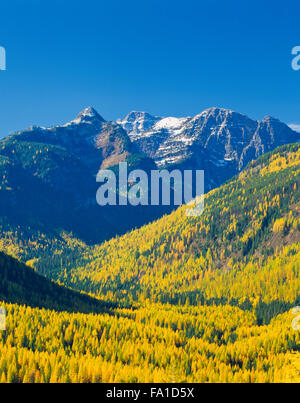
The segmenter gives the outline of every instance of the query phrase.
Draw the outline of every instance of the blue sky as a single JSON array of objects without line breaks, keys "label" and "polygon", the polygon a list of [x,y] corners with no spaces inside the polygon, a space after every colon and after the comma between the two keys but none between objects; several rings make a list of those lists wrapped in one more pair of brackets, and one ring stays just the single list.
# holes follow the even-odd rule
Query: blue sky
[{"label": "blue sky", "polygon": [[94,106],[103,117],[110,120],[125,116],[130,110],[144,110],[160,116],[178,116],[195,115],[207,107],[216,106],[234,109],[257,119],[269,114],[275,116],[288,123],[300,123],[300,71],[293,71],[291,67],[291,49],[300,44],[299,1],[277,2],[273,1],[159,0],[80,0],[10,0],[0,4],[0,45],[7,49],[7,71],[0,71],[0,137],[31,125],[51,125],[69,121],[86,106]]}]

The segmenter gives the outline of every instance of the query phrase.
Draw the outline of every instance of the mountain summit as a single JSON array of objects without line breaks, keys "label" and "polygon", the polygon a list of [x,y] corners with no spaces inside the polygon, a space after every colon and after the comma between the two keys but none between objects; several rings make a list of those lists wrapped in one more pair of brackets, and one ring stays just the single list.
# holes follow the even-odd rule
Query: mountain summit
[{"label": "mountain summit", "polygon": [[105,121],[101,115],[93,108],[91,107],[87,107],[79,113],[75,120],[74,120],[70,123],[75,123],[77,124],[82,123],[95,124],[103,122],[105,122]]},{"label": "mountain summit", "polygon": [[114,122],[106,122],[93,108],[89,107],[80,112],[76,119],[64,125],[47,128],[41,127],[32,127],[0,140],[0,201],[0,231],[2,222],[10,228],[15,228],[16,223],[23,228],[29,226],[37,231],[44,229],[54,232],[63,230],[70,231],[88,241],[99,241],[118,233],[123,233],[132,227],[139,226],[161,214],[157,212],[146,214],[142,208],[126,212],[126,219],[122,219],[123,209],[101,208],[96,204],[96,193],[99,186],[96,182],[96,176],[99,170],[116,166],[121,162],[128,162],[131,169],[155,169],[155,163],[136,148],[123,128]]},{"label": "mountain summit", "polygon": [[211,189],[220,185],[226,180],[243,169],[250,161],[273,149],[284,144],[300,141],[300,135],[285,124],[274,118],[267,116],[261,121],[255,121],[244,115],[231,110],[213,107],[205,110],[194,117],[174,118],[176,117],[159,118],[140,112],[132,112],[123,120],[119,120],[119,124],[126,130],[130,138],[137,146],[139,150],[155,160],[156,164],[161,167],[169,166],[204,169],[206,173],[206,186],[207,190]]},{"label": "mountain summit", "polygon": [[151,129],[155,123],[161,120],[162,118],[150,115],[149,113],[145,112],[131,111],[123,120],[118,118],[117,123],[119,124],[133,137],[135,133],[138,137],[142,133],[144,133]]},{"label": "mountain summit", "polygon": [[63,229],[89,241],[96,242],[140,226],[170,211],[175,206],[165,209],[158,205],[156,210],[150,206],[129,207],[125,210],[119,206],[115,208],[101,208],[97,206],[95,197],[98,186],[95,179],[99,170],[116,167],[120,162],[128,162],[130,169],[142,169],[148,172],[159,167],[184,170],[200,169],[205,171],[205,187],[206,191],[216,188],[235,175],[248,163],[266,152],[284,144],[299,141],[300,135],[278,120],[267,116],[261,121],[256,121],[234,111],[218,108],[210,108],[193,117],[178,118],[174,117],[161,118],[144,112],[133,111],[123,120],[115,122],[105,121],[94,108],[88,106],[74,120],[64,125],[47,128],[41,127],[32,127],[0,140],[0,223],[0,230],[4,228],[14,231],[19,227],[23,230],[29,226],[37,231],[51,230],[54,234]]}]

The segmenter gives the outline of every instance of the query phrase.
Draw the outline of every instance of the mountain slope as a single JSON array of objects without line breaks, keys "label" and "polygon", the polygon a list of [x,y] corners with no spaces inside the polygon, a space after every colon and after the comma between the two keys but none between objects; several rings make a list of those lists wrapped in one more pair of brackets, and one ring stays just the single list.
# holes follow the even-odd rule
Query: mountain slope
[{"label": "mountain slope", "polygon": [[76,119],[62,126],[56,126],[51,128],[33,127],[10,136],[0,141],[0,223],[4,232],[11,231],[18,231],[20,227],[33,235],[39,232],[47,233],[49,238],[55,234],[58,238],[62,231],[70,232],[87,242],[99,242],[157,218],[162,214],[159,208],[149,208],[146,215],[144,210],[138,208],[134,209],[129,206],[125,215],[124,210],[117,207],[100,208],[96,203],[96,194],[98,187],[96,176],[99,170],[116,166],[121,162],[128,162],[129,171],[138,168],[148,171],[156,167],[152,160],[139,152],[122,127],[112,122],[106,122],[93,108],[87,108],[78,115]]},{"label": "mountain slope", "polygon": [[[65,241],[70,248],[81,248],[82,255],[71,271],[59,266],[61,280],[77,288],[93,291],[105,299],[129,302],[130,309],[115,308],[104,314],[96,314],[98,302],[50,283],[16,261],[0,253],[0,304],[7,312],[7,330],[0,333],[0,383],[27,382],[94,382],[170,382],[273,383],[287,381],[299,381],[298,373],[300,333],[293,330],[291,324],[295,316],[288,310],[300,302],[300,220],[299,192],[300,178],[300,145],[295,144],[282,147],[258,159],[237,176],[220,188],[209,193],[206,198],[206,208],[202,217],[187,218],[183,207],[154,223],[93,248],[65,236]],[[20,304],[48,307],[64,311],[59,313],[48,309],[29,308]],[[57,256],[63,258],[62,250],[56,250]],[[89,314],[74,313],[73,309],[82,312],[94,312]]]},{"label": "mountain slope", "polygon": [[[174,206],[130,206],[98,207],[95,198],[98,186],[94,178],[99,169],[112,168],[121,161],[127,161],[130,169],[141,168],[148,172],[156,167],[152,158],[158,149],[170,157],[170,168],[204,169],[206,189],[214,188],[238,172],[247,161],[272,148],[277,144],[295,140],[295,133],[280,122],[267,117],[263,122],[255,122],[244,116],[233,112],[215,108],[204,112],[194,118],[181,119],[152,117],[145,113],[133,112],[120,124],[105,121],[93,108],[87,108],[72,121],[64,125],[50,128],[35,127],[19,132],[0,141],[0,250],[12,255],[25,262],[34,259],[39,272],[57,279],[61,274],[61,266],[70,269],[74,261],[80,259],[87,245],[96,244],[141,226],[171,212]],[[122,129],[122,125],[128,130],[129,135]]]},{"label": "mountain slope", "polygon": [[58,313],[47,310],[31,309],[21,306],[4,304],[7,314],[7,331],[0,336],[0,383],[62,383],[103,383],[126,382],[135,384],[140,382],[158,383],[163,382],[196,383],[274,383],[300,379],[294,368],[299,362],[299,349],[300,333],[292,330],[290,326],[292,315],[287,313],[276,318],[267,326],[256,326],[254,314],[235,307],[226,306],[218,307],[179,307],[157,304],[134,310],[117,310],[115,315],[73,314],[64,312]]},{"label": "mountain slope", "polygon": [[[96,247],[86,253],[75,266],[62,280],[68,284],[113,299],[141,300],[152,296],[155,300],[164,301],[184,302],[188,299],[196,303],[206,300],[223,298],[227,301],[238,299],[241,304],[245,297],[269,304],[274,303],[277,299],[283,303],[292,303],[300,296],[299,253],[300,231],[300,145],[296,144],[282,147],[271,153],[267,154],[251,164],[237,177],[207,195],[205,202],[205,209],[202,216],[193,218],[186,217],[184,207],[152,224]],[[241,286],[248,275],[255,286],[246,291]],[[268,279],[268,286],[263,288],[260,284],[263,278]],[[235,280],[237,287],[230,286]]]},{"label": "mountain slope", "polygon": [[[185,168],[205,169],[206,175],[206,189],[210,190],[220,185],[235,174],[239,172],[253,159],[284,144],[292,143],[300,140],[299,134],[278,120],[267,116],[261,121],[254,121],[243,115],[230,110],[215,108],[209,108],[193,118],[154,118],[150,115],[136,112],[131,113],[123,120],[118,121],[126,131],[131,139],[142,152],[154,159],[158,166],[171,166]],[[141,115],[143,120],[141,125]]]},{"label": "mountain slope", "polygon": [[60,311],[65,310],[73,312],[104,312],[108,310],[109,304],[90,298],[89,296],[78,293],[56,284],[35,273],[31,268],[0,252],[0,301],[35,307],[50,309],[54,309]]},{"label": "mountain slope", "polygon": [[[297,140],[300,136],[277,120],[267,118],[262,122],[255,122],[244,116],[231,111],[215,108],[205,111],[194,118],[158,118],[145,113],[133,112],[125,120],[118,123],[107,122],[92,108],[86,108],[72,121],[63,125],[49,128],[41,127],[32,127],[27,130],[18,132],[0,141],[0,227],[3,233],[13,232],[18,243],[33,241],[40,242],[40,235],[64,243],[62,234],[66,232],[88,244],[100,242],[152,221],[171,211],[173,207],[154,206],[142,207],[128,206],[125,213],[124,207],[99,207],[96,203],[97,186],[95,177],[99,169],[112,168],[122,161],[127,161],[131,170],[136,168],[148,171],[156,168],[153,157],[158,165],[169,164],[170,168],[189,169],[204,169],[206,190],[215,188],[237,173],[250,160],[280,144]],[[24,238],[20,238],[21,234],[30,234]]]}]

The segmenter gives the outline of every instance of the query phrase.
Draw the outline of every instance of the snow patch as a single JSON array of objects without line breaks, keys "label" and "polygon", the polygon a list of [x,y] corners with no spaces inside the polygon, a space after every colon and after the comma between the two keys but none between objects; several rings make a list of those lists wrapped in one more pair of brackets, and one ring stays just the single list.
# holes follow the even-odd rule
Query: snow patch
[{"label": "snow patch", "polygon": [[289,124],[288,126],[293,130],[299,133],[300,133],[300,124]]},{"label": "snow patch", "polygon": [[188,120],[187,118],[183,118],[167,117],[168,118],[164,118],[155,124],[154,128],[157,130],[165,129],[172,130],[178,129],[182,127],[184,123]]}]

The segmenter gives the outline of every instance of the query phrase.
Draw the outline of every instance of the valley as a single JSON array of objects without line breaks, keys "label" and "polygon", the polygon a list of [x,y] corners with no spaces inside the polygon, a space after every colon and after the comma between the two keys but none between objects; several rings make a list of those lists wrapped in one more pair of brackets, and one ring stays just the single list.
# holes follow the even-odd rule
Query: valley
[{"label": "valley", "polygon": [[[62,144],[56,129],[33,130],[2,141],[1,170],[0,305],[7,313],[7,329],[0,332],[0,382],[50,383],[143,382],[258,383],[299,382],[300,333],[294,330],[292,308],[300,304],[300,147],[298,143],[283,145],[251,161],[231,178],[205,195],[205,212],[199,217],[186,217],[184,206],[164,214],[157,211],[156,220],[147,218],[132,222],[116,235],[113,227],[124,215],[121,208],[116,215],[94,209],[92,198],[95,187],[91,167],[80,154]],[[80,131],[94,119],[94,112],[89,110],[69,126],[80,124]],[[157,163],[145,154],[142,159],[133,157],[133,168],[144,162],[150,168]],[[107,156],[97,169],[112,161],[102,147],[107,140],[104,134],[105,142],[90,154],[101,152]],[[114,143],[113,162],[123,148],[113,133]],[[121,135],[128,142],[127,133]],[[103,122],[96,116],[102,129]],[[133,208],[132,215],[138,216]]]}]

